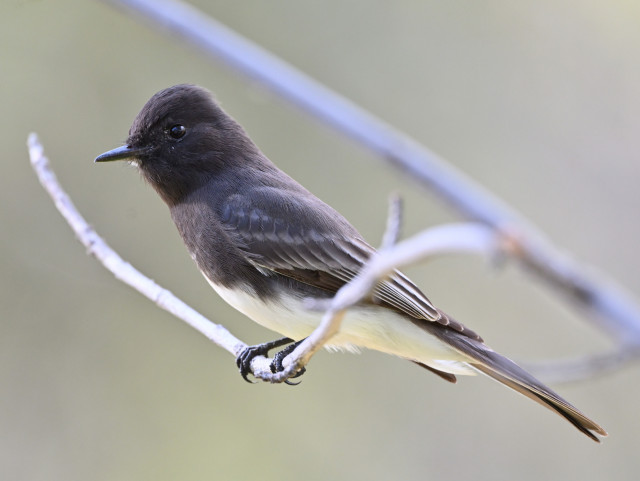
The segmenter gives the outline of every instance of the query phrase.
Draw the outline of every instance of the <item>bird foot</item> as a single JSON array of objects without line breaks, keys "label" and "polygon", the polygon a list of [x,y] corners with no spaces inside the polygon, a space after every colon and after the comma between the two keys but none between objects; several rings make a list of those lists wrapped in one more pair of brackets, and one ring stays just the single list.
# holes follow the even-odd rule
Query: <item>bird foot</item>
[{"label": "bird foot", "polygon": [[[275,373],[284,371],[283,360],[297,348],[305,339],[292,343],[284,349],[275,354],[274,359],[270,366],[271,372]],[[297,385],[301,382],[291,382],[289,379],[293,379],[302,376],[306,372],[306,368],[304,366],[288,379],[283,382],[289,385]]]},{"label": "bird foot", "polygon": [[[254,383],[248,378],[248,374],[252,373],[251,367],[251,363],[254,358],[258,356],[263,356],[268,357],[268,352],[272,349],[291,343],[293,343],[275,354],[273,361],[270,366],[271,372],[274,373],[280,372],[285,369],[282,363],[285,357],[289,355],[302,341],[295,342],[289,338],[282,338],[277,340],[261,344],[248,347],[241,352],[236,359],[236,363],[243,379],[250,383]],[[300,376],[307,370],[303,367],[290,378],[295,378]],[[300,384],[285,380],[285,384],[294,385]]]}]

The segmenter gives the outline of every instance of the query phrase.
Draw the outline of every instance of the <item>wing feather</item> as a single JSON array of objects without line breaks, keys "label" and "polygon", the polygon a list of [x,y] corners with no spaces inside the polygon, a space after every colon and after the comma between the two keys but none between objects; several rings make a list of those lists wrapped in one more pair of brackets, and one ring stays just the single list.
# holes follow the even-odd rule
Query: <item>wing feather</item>
[{"label": "wing feather", "polygon": [[[343,285],[353,279],[375,251],[343,217],[325,204],[321,211],[335,214],[330,219],[318,218],[313,206],[302,203],[299,196],[282,199],[280,205],[297,219],[295,225],[278,216],[266,211],[267,206],[279,205],[273,198],[281,194],[274,189],[264,187],[257,190],[250,205],[247,205],[247,196],[231,196],[221,210],[221,220],[229,232],[237,238],[238,244],[252,263],[262,270],[266,269],[334,293]],[[387,280],[380,282],[373,292],[372,301],[408,315],[415,321],[437,322],[473,338],[480,339],[475,333],[447,316],[434,306],[416,285],[401,272],[395,271]],[[269,202],[260,202],[261,195],[269,195]]]}]

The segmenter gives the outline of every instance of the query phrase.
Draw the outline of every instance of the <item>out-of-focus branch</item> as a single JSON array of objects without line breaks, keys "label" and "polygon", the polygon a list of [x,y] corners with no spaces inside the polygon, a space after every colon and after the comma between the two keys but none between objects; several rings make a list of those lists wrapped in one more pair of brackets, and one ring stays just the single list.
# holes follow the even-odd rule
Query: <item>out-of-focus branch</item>
[{"label": "out-of-focus branch", "polygon": [[628,362],[639,356],[638,348],[633,346],[620,346],[618,350],[613,352],[596,355],[579,356],[574,359],[550,360],[534,362],[522,363],[523,367],[532,372],[539,378],[547,383],[555,384],[585,380],[604,373],[613,371]]},{"label": "out-of-focus branch", "polygon": [[438,194],[465,217],[488,226],[500,237],[509,240],[508,252],[555,293],[561,294],[585,312],[598,328],[612,338],[626,351],[633,354],[624,359],[636,358],[640,350],[640,307],[621,288],[603,280],[603,275],[595,276],[550,243],[533,227],[504,203],[429,150],[341,96],[305,75],[290,65],[191,6],[175,0],[105,0],[110,4],[124,8],[148,23],[180,36],[199,48],[262,84],[367,147],[412,179]]}]

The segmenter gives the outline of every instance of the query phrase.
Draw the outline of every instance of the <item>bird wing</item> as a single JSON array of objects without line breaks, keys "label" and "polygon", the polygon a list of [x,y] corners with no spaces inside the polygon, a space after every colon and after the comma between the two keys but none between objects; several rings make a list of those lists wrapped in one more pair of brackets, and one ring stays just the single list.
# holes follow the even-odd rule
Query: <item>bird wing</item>
[{"label": "bird wing", "polygon": [[[356,276],[365,263],[375,251],[342,216],[317,198],[270,187],[262,187],[240,195],[231,195],[220,208],[221,221],[251,263],[261,270],[271,271],[333,293]],[[437,309],[413,282],[400,271],[396,271],[374,289],[371,301],[409,315],[415,321],[429,321],[444,325],[473,338],[479,338],[475,333]],[[295,219],[295,223],[287,221],[282,213],[289,219]]]}]

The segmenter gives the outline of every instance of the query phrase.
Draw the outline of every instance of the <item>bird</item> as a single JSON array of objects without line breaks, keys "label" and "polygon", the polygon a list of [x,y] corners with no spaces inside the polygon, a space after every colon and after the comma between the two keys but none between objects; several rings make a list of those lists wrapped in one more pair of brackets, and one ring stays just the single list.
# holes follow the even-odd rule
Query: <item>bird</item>
[{"label": "bird", "polygon": [[[181,84],[161,90],[151,97],[134,119],[125,144],[98,156],[94,162],[126,160],[136,167],[165,203],[190,255],[212,288],[231,306],[259,324],[286,337],[248,348],[236,359],[242,376],[246,381],[252,358],[277,347],[287,346],[274,356],[273,372],[283,370],[282,359],[318,326],[322,313],[307,309],[305,299],[330,299],[343,286],[354,278],[376,251],[344,217],[281,170],[265,156],[239,124],[223,110],[210,91],[197,85]],[[599,442],[607,433],[602,427],[514,362],[491,349],[479,335],[434,305],[416,284],[397,270],[377,285],[371,296],[348,310],[337,334],[328,341],[331,347],[348,350],[371,349],[410,360],[450,382],[456,382],[457,376],[483,374],[555,412],[592,440]]]}]

